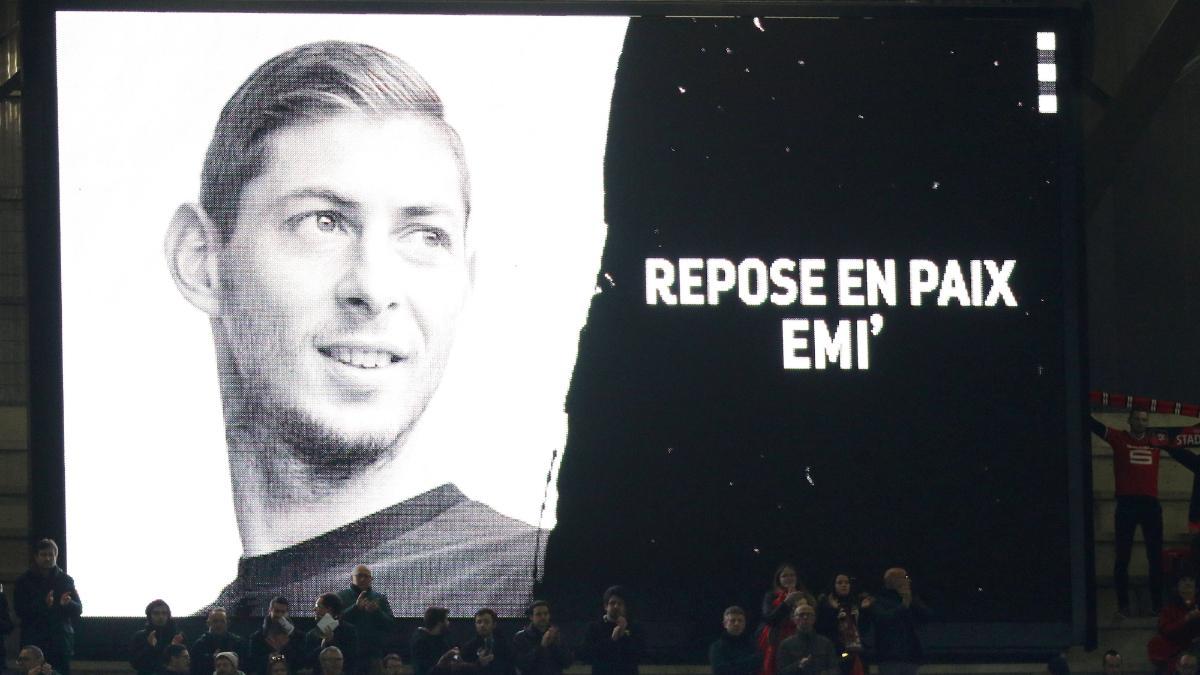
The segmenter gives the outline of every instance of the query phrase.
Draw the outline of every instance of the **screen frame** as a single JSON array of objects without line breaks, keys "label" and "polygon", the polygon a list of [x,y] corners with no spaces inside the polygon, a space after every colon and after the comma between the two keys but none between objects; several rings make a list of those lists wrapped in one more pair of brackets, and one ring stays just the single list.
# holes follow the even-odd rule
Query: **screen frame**
[{"label": "screen frame", "polygon": [[[30,527],[34,539],[48,536],[59,541],[62,565],[67,562],[63,406],[62,297],[61,289],[55,27],[56,11],[110,11],[509,14],[719,16],[757,15],[786,16],[1036,18],[1059,32],[1057,60],[1059,72],[1059,114],[1063,120],[1059,152],[1063,205],[1059,220],[1062,231],[1065,346],[1066,425],[1071,563],[1071,618],[1070,624],[943,624],[932,629],[933,659],[983,659],[1055,651],[1068,643],[1095,647],[1097,636],[1091,461],[1085,418],[1087,413],[1086,304],[1083,225],[1081,92],[1083,53],[1083,11],[1080,2],[1040,2],[940,3],[928,6],[899,6],[891,2],[655,2],[606,2],[602,0],[539,2],[501,0],[437,2],[290,0],[196,1],[133,0],[113,1],[58,0],[44,3],[22,3],[22,89],[29,316]],[[105,656],[105,650],[89,639],[82,644],[81,656]],[[107,621],[123,626],[129,621],[89,616],[89,625]],[[696,655],[670,655],[665,662],[695,661]],[[119,645],[126,633],[123,629],[111,634]],[[119,478],[111,479],[115,489],[121,489]],[[95,629],[93,638],[110,632]]]}]

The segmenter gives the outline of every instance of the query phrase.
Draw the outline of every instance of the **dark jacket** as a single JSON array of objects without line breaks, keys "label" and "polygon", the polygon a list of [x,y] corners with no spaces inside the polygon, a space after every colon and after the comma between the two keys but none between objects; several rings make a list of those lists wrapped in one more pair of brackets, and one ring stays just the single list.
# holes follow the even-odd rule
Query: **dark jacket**
[{"label": "dark jacket", "polygon": [[339,623],[329,641],[323,645],[323,637],[320,629],[315,627],[306,633],[303,662],[308,667],[313,668],[315,672],[320,672],[319,655],[324,648],[330,646],[337,646],[342,652],[344,661],[342,670],[346,673],[357,673],[365,664],[361,654],[358,632],[354,625],[339,619]]},{"label": "dark jacket", "polygon": [[638,675],[640,661],[644,651],[644,637],[639,626],[632,622],[628,623],[626,633],[617,640],[611,639],[615,625],[606,618],[588,625],[582,650],[586,660],[591,662],[593,675]]},{"label": "dark jacket", "polygon": [[[247,659],[239,664],[244,671],[251,675],[265,675],[268,669],[269,658],[274,652],[265,639],[267,626],[271,619],[265,618],[262,627],[250,635],[247,641]],[[287,661],[289,673],[295,673],[306,665],[303,663],[304,655],[304,635],[297,630],[289,636],[289,641],[279,652]]]},{"label": "dark jacket", "polygon": [[574,660],[574,654],[566,645],[561,635],[556,643],[548,647],[542,645],[544,631],[540,631],[531,624],[515,634],[513,640],[513,648],[517,668],[522,675],[560,675]]},{"label": "dark jacket", "polygon": [[[807,632],[800,631],[782,642],[779,646],[777,670],[781,675],[786,673],[810,675],[836,675],[839,671],[839,660],[834,653],[833,643],[826,637],[813,631]],[[803,666],[800,665],[801,659],[809,659]]]},{"label": "dark jacket", "polygon": [[[14,599],[15,610],[21,622],[21,645],[33,644],[41,648],[52,665],[59,666],[74,655],[75,624],[82,612],[81,602],[72,577],[56,566],[45,575],[36,570],[29,569],[16,580]],[[59,604],[62,593],[71,592],[71,601],[66,605]],[[53,603],[47,608],[46,596],[53,592]]]},{"label": "dark jacket", "polygon": [[872,620],[874,640],[875,661],[881,663],[895,662],[910,663],[920,663],[924,656],[922,647],[917,633],[917,625],[930,617],[931,611],[914,595],[909,607],[905,607],[899,592],[886,588],[876,598],[872,606]]},{"label": "dark jacket", "polygon": [[428,675],[433,672],[436,665],[442,656],[452,648],[445,634],[433,634],[423,627],[419,627],[413,634],[410,642],[411,654],[411,663],[414,675]]},{"label": "dark jacket", "polygon": [[0,663],[7,663],[7,657],[5,645],[7,636],[14,631],[14,624],[11,617],[9,609],[8,601],[3,592],[0,592]]},{"label": "dark jacket", "polygon": [[[154,675],[164,667],[163,659],[166,648],[171,644],[174,637],[178,632],[173,619],[168,621],[166,625],[156,628],[148,622],[143,629],[136,632],[131,639],[129,651],[129,663],[139,675]],[[157,642],[153,645],[149,644],[148,640],[150,632],[156,632]]]},{"label": "dark jacket", "polygon": [[[486,640],[477,635],[460,647],[462,663],[470,664],[471,670],[482,675],[515,675],[515,655],[511,642],[503,638],[498,632],[494,632],[490,639]],[[480,651],[490,651],[494,658],[487,666],[479,666]]]},{"label": "dark jacket", "polygon": [[352,584],[348,589],[342,591],[338,594],[343,606],[342,620],[353,625],[358,631],[359,646],[362,656],[369,659],[381,658],[390,651],[395,641],[395,620],[386,596],[373,590],[367,592],[367,598],[380,604],[377,611],[369,612],[361,610],[357,607],[357,600],[362,591]]},{"label": "dark jacket", "polygon": [[761,669],[762,663],[762,654],[758,649],[757,642],[747,630],[740,635],[735,637],[725,633],[711,644],[708,651],[710,665],[714,675],[753,675]]},{"label": "dark jacket", "polygon": [[189,647],[192,675],[212,675],[215,669],[213,656],[217,653],[229,651],[238,654],[240,664],[244,661],[247,655],[245,641],[239,636],[229,632],[220,635],[216,635],[210,632],[206,632]]}]

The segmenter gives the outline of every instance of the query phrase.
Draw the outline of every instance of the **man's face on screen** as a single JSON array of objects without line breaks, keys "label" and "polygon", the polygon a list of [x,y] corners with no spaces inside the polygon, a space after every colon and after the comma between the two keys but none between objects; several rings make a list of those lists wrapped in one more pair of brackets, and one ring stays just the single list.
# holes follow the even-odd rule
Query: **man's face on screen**
[{"label": "man's face on screen", "polygon": [[470,278],[465,241],[466,220],[458,164],[443,129],[428,120],[410,117],[380,119],[348,115],[308,125],[283,128],[268,139],[265,170],[243,188],[235,230],[219,258],[220,298],[218,343],[226,346],[254,424],[274,430],[312,464],[353,465],[375,460],[399,441],[421,414],[440,382]]}]

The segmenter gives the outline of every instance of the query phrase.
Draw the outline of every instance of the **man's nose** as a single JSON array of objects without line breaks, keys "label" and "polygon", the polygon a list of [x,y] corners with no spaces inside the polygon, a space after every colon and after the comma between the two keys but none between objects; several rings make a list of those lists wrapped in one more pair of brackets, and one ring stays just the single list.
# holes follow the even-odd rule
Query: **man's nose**
[{"label": "man's nose", "polygon": [[385,311],[399,307],[403,300],[403,263],[399,256],[394,255],[386,238],[369,231],[360,235],[349,253],[345,264],[346,268],[336,290],[339,305],[353,313],[369,317],[380,315]]}]

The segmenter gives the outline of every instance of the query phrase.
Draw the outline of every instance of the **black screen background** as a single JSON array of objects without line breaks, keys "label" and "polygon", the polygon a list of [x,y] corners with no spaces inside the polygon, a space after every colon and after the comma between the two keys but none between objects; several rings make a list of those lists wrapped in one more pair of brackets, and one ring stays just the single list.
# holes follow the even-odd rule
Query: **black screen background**
[{"label": "black screen background", "polygon": [[[636,618],[716,623],[724,606],[742,602],[755,614],[777,563],[793,561],[812,590],[828,590],[834,574],[845,570],[876,591],[885,567],[906,566],[921,594],[945,622],[1065,622],[1070,620],[1064,306],[1064,229],[1058,161],[1063,119],[1038,112],[1034,21],[893,20],[762,20],[763,31],[748,19],[632,19],[614,91],[605,169],[608,240],[567,403],[570,428],[559,484],[558,525],[550,540],[543,591],[573,615],[599,615],[601,591],[611,583],[627,584]],[[646,306],[643,263],[647,257],[827,258],[827,307],[746,307],[730,292],[719,306]],[[908,307],[906,259],[1018,259],[1012,283],[1020,308]],[[885,315],[885,330],[871,342],[871,370],[784,371],[781,362],[781,318],[863,318],[875,310]],[[837,308],[833,260],[840,257],[898,258],[899,307]]]}]

